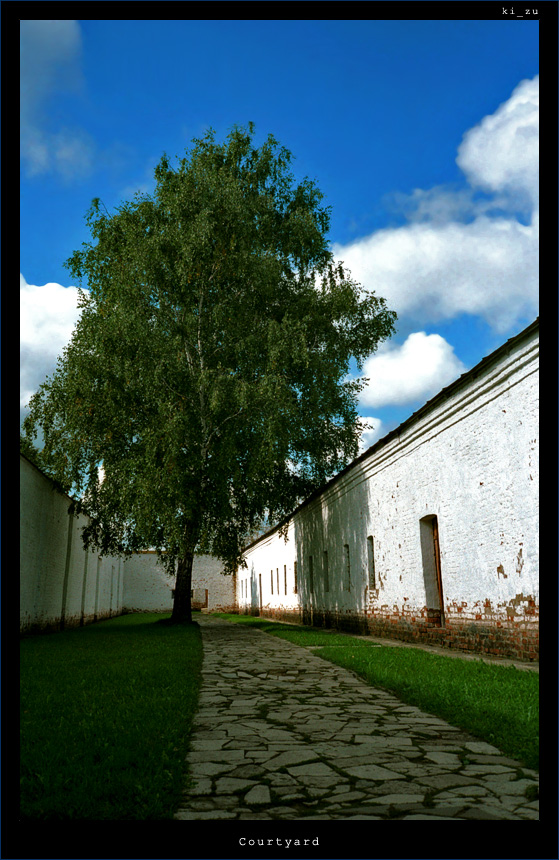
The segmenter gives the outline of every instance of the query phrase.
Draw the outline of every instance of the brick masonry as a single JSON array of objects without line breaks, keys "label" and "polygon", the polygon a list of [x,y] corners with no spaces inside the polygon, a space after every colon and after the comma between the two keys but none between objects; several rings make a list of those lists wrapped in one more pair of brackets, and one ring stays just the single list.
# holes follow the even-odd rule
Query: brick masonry
[{"label": "brick masonry", "polygon": [[355,630],[362,632],[529,660],[537,659],[539,636],[538,523],[538,326],[537,321],[453,383],[301,505],[282,525],[284,534],[275,529],[258,539],[244,552],[248,568],[238,571],[237,598],[240,611]]}]

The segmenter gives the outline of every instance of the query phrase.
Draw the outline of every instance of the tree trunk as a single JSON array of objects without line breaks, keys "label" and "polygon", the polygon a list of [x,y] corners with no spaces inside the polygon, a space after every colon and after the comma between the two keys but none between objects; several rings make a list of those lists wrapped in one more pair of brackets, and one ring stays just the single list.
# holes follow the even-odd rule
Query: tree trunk
[{"label": "tree trunk", "polygon": [[177,573],[171,623],[184,624],[192,624],[191,595],[192,570],[194,554],[194,550],[189,550],[179,557],[177,567]]}]

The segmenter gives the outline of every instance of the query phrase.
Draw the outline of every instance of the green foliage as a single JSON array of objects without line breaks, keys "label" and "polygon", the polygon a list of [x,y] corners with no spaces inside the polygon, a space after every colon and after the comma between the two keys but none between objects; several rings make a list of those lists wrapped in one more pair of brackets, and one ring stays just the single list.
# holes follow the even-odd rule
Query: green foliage
[{"label": "green foliage", "polygon": [[[224,143],[217,143],[212,129],[173,167],[165,154],[154,171],[157,185],[153,196],[138,194],[110,215],[97,197],[85,217],[93,239],[72,255],[66,265],[74,278],[87,281],[88,291],[80,291],[81,319],[53,374],[34,396],[23,428],[30,443],[40,427],[44,435],[43,462],[62,485],[72,490],[92,519],[83,537],[107,553],[130,553],[151,545],[163,553],[169,570],[193,548],[219,556],[230,571],[239,563],[243,540],[267,516],[270,522],[287,515],[304,497],[352,459],[358,451],[357,394],[364,383],[347,378],[351,357],[361,364],[394,331],[395,316],[382,299],[358,286],[334,260],[328,243],[329,211],[316,184],[308,178],[297,184],[289,167],[292,155],[271,136],[255,149],[252,123],[247,130],[235,126]],[[98,479],[100,463],[106,479]]]},{"label": "green foliage", "polygon": [[57,634],[24,637],[20,644],[21,686],[21,819],[171,819],[178,805],[186,776],[184,768],[192,720],[197,706],[202,654],[200,631],[197,625],[166,627],[157,623],[161,615],[133,614]]},{"label": "green foliage", "polygon": [[28,438],[20,433],[20,453],[24,455],[27,459],[39,468],[42,468],[41,453],[37,448]]}]

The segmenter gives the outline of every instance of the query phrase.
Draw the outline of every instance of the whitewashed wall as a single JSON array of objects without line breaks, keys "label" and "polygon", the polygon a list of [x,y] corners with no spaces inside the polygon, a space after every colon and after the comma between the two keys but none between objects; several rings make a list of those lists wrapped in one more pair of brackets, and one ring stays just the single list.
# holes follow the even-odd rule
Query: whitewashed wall
[{"label": "whitewashed wall", "polygon": [[175,583],[175,578],[168,576],[164,568],[159,562],[156,551],[145,551],[134,555],[123,562],[124,575],[124,588],[123,607],[128,611],[171,611],[173,606],[172,593]]},{"label": "whitewashed wall", "polygon": [[[145,551],[136,554],[124,562],[124,591],[123,606],[128,611],[171,611],[173,604],[172,592],[175,586],[175,577],[169,577],[159,561],[155,551]],[[192,581],[192,606],[199,609],[206,608],[210,611],[230,611],[235,609],[235,586],[234,577],[221,575],[222,565],[216,558],[205,555],[196,555],[193,562]]]},{"label": "whitewashed wall", "polygon": [[71,499],[57,490],[52,482],[24,457],[20,455],[20,630],[25,631],[35,629],[52,629],[84,623],[118,614],[122,611],[123,577],[122,560],[111,557],[101,557],[94,551],[84,552],[80,531],[87,521],[83,515],[70,517],[68,513]]},{"label": "whitewashed wall", "polygon": [[[401,426],[379,442],[295,512],[289,524],[288,543],[276,531],[266,535],[246,550],[248,568],[238,573],[237,598],[241,611],[365,629],[373,633],[534,659],[538,648],[538,327],[535,323],[438,395]],[[437,516],[444,606],[439,606],[433,566],[424,554],[433,545],[431,527],[424,518]],[[370,567],[367,537],[374,540],[374,572]],[[294,591],[294,564],[297,562],[298,588]],[[285,594],[284,565],[289,583]]]},{"label": "whitewashed wall", "polygon": [[[20,630],[24,632],[36,630],[54,630],[87,623],[129,611],[172,611],[172,593],[175,582],[158,562],[155,551],[138,553],[126,560],[109,556],[101,557],[96,550],[84,551],[81,533],[88,520],[85,515],[69,517],[70,497],[56,490],[54,483],[27,459],[20,454]],[[208,556],[195,556],[192,580],[194,606],[211,610],[235,610],[235,578],[221,574],[222,566],[218,560]]]},{"label": "whitewashed wall", "polygon": [[218,559],[205,555],[198,555],[194,557],[192,577],[193,608],[206,608],[210,611],[222,611],[227,612],[236,611],[236,578],[232,575],[226,575],[222,573],[223,565]]}]

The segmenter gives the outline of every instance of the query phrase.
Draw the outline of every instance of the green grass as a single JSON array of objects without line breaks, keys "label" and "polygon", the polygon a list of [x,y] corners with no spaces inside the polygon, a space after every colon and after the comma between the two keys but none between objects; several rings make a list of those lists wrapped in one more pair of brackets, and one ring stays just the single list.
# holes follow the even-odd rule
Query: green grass
[{"label": "green grass", "polygon": [[328,629],[281,623],[253,616],[228,613],[214,613],[210,614],[240,624],[247,624],[270,634],[304,647],[328,645],[346,645],[355,641],[354,637],[332,629]]},{"label": "green grass", "polygon": [[374,648],[364,645],[344,649],[325,647],[315,652],[325,659],[356,672],[372,686],[378,686],[391,691],[404,701],[442,718],[448,722],[494,745],[504,753],[535,769],[539,768],[539,676],[535,673],[487,663],[429,654],[419,649],[386,647]]},{"label": "green grass", "polygon": [[185,761],[191,724],[197,706],[202,654],[199,626],[168,626],[157,623],[164,617],[159,614],[130,614],[85,627],[49,635],[28,636],[21,640],[21,820],[104,819],[172,819],[186,781]]},{"label": "green grass", "polygon": [[536,673],[484,662],[434,654],[412,647],[375,646],[360,639],[334,631],[296,625],[286,625],[248,616],[222,615],[226,619],[256,626],[265,631],[301,646],[321,646],[314,653],[331,662],[355,672],[369,684],[393,692],[403,701],[435,715],[491,744],[528,767],[539,769],[539,677]]}]

